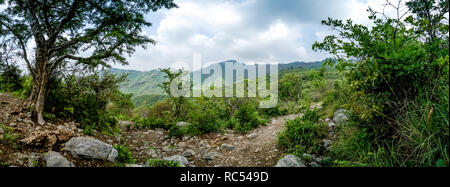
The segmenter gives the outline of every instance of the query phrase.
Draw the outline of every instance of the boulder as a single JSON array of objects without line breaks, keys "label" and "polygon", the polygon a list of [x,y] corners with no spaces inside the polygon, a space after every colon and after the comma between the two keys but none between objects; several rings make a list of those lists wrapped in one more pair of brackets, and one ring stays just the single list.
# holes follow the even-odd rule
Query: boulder
[{"label": "boulder", "polygon": [[65,150],[70,152],[71,155],[77,158],[96,159],[109,161],[114,162],[115,160],[118,156],[118,151],[112,147],[112,146],[94,138],[82,137],[71,138],[68,142],[65,143]]},{"label": "boulder", "polygon": [[303,163],[301,159],[299,157],[292,155],[288,155],[278,161],[275,167],[306,167]]},{"label": "boulder", "polygon": [[334,122],[337,126],[342,125],[346,125],[347,122],[349,117],[348,116],[348,111],[343,109],[338,109],[340,110],[337,110],[334,114],[333,120]]},{"label": "boulder", "polygon": [[66,159],[66,158],[59,153],[57,152],[51,151],[47,153],[44,158],[46,162],[46,166],[49,167],[74,167],[74,164]]},{"label": "boulder", "polygon": [[195,153],[192,149],[188,149],[182,153],[182,156],[187,157],[191,157],[195,155]]},{"label": "boulder", "polygon": [[220,153],[214,152],[209,152],[205,154],[204,154],[202,158],[206,160],[213,160],[220,155],[218,154]]},{"label": "boulder", "polygon": [[179,122],[175,125],[179,127],[184,127],[190,124],[186,122]]},{"label": "boulder", "polygon": [[184,156],[178,155],[174,155],[170,157],[166,157],[162,159],[164,160],[171,161],[175,161],[179,163],[181,167],[184,167],[189,164],[189,161]]},{"label": "boulder", "polygon": [[234,146],[230,144],[223,144],[222,143],[221,148],[225,150],[230,151],[234,149]]}]

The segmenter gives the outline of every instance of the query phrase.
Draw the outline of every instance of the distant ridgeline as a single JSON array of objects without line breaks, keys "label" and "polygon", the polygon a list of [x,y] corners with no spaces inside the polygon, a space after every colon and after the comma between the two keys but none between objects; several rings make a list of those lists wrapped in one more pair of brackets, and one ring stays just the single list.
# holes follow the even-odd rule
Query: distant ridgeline
[{"label": "distant ridgeline", "polygon": [[[159,86],[164,80],[164,73],[160,72],[159,70],[145,71],[125,70],[112,68],[108,70],[115,74],[127,74],[127,81],[121,84],[120,89],[124,93],[133,94],[133,101],[136,106],[147,105],[151,105],[166,98],[163,94],[162,90]],[[322,67],[323,61],[317,62],[294,62],[286,64],[278,64],[278,70],[280,71],[294,69],[307,69],[318,68]],[[225,66],[228,63],[234,63],[232,64],[241,63],[234,60],[227,61],[218,63],[224,72]],[[207,84],[210,82],[204,82],[211,74],[203,74],[202,77],[202,82]],[[254,77],[248,77],[245,74],[245,78],[251,79]],[[222,76],[226,75],[223,71]]]}]

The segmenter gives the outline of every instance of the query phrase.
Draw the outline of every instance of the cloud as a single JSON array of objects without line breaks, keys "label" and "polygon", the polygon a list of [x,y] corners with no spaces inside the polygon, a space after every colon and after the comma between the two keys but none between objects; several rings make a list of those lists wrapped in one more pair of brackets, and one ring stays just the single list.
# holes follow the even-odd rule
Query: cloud
[{"label": "cloud", "polygon": [[169,67],[174,64],[192,63],[193,54],[201,54],[204,62],[218,62],[233,59],[241,61],[266,62],[273,62],[286,63],[296,61],[312,61],[325,59],[328,55],[313,52],[311,46],[315,41],[319,41],[331,32],[319,22],[328,17],[343,19],[352,19],[359,23],[369,24],[366,9],[370,6],[379,6],[375,0],[288,0],[279,1],[263,0],[186,0],[177,2],[180,8],[160,11],[146,16],[154,23],[154,27],[147,29],[147,33],[158,42],[156,46],[150,46],[146,49],[138,49],[136,53],[129,58],[130,65],[122,68],[141,70],[149,70],[164,67]]}]

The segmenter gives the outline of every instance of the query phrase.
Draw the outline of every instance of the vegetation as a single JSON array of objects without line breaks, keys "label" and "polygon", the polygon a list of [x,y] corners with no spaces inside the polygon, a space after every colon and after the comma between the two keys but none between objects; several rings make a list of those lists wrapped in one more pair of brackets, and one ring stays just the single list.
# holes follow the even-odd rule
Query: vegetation
[{"label": "vegetation", "polygon": [[132,156],[132,155],[127,146],[117,145],[112,146],[118,151],[118,154],[117,161],[119,165],[126,164],[132,164],[136,162],[135,158],[134,160]]},{"label": "vegetation", "polygon": [[180,167],[180,164],[179,163],[175,161],[159,160],[158,160],[151,159],[147,161],[148,168],[149,167]]}]

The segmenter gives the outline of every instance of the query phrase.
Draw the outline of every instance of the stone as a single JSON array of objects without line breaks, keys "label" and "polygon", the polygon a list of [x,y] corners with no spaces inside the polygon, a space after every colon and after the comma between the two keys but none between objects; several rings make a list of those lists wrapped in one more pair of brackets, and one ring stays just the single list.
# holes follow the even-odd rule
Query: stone
[{"label": "stone", "polygon": [[189,161],[184,156],[178,155],[174,155],[170,157],[166,157],[162,159],[164,160],[171,161],[175,161],[179,163],[181,167],[187,167],[185,166],[189,164]]},{"label": "stone", "polygon": [[114,162],[115,160],[118,156],[118,151],[110,145],[103,142],[94,138],[82,137],[71,138],[67,143],[66,141],[64,150],[68,151],[73,156],[77,158],[96,159],[109,161]]},{"label": "stone", "polygon": [[315,162],[312,162],[308,165],[311,167],[322,167],[322,166]]},{"label": "stone", "polygon": [[223,144],[222,143],[221,148],[225,150],[230,151],[234,149],[234,146],[229,144]]},{"label": "stone", "polygon": [[18,125],[15,123],[10,123],[11,128],[12,127],[16,127]]},{"label": "stone", "polygon": [[322,140],[324,146],[327,150],[331,147],[332,143],[332,141],[327,139],[323,139],[325,140]]},{"label": "stone", "polygon": [[5,132],[3,128],[1,126],[0,128],[0,134],[4,134]]},{"label": "stone", "polygon": [[185,122],[179,122],[175,125],[178,127],[184,127],[189,125],[189,123]]},{"label": "stone", "polygon": [[299,157],[292,155],[288,155],[278,161],[275,167],[306,167],[303,163],[301,159]]},{"label": "stone", "polygon": [[209,152],[205,154],[204,154],[202,158],[206,160],[213,160],[220,155],[216,152]]},{"label": "stone", "polygon": [[333,119],[334,122],[337,126],[342,125],[346,125],[347,122],[349,117],[348,116],[348,111],[344,109],[340,109],[336,111],[335,111]]},{"label": "stone", "polygon": [[49,167],[74,167],[75,165],[71,162],[69,161],[63,156],[59,153],[57,152],[51,151],[47,153],[44,158],[46,162],[46,166]]},{"label": "stone", "polygon": [[188,149],[182,153],[182,156],[187,157],[191,157],[195,155],[195,151],[191,149]]},{"label": "stone", "polygon": [[257,136],[257,135],[253,133],[248,135],[247,134],[247,138],[251,140],[256,138]]}]

